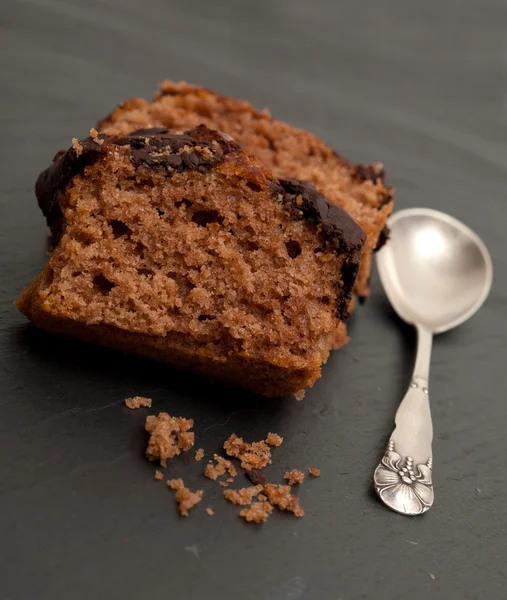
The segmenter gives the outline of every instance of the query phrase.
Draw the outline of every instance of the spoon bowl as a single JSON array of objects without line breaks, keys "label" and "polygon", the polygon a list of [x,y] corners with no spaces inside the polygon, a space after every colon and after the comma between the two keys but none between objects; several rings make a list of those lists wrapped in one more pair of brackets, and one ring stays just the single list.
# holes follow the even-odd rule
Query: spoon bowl
[{"label": "spoon bowl", "polygon": [[413,325],[420,324],[434,333],[444,332],[462,323],[478,310],[488,295],[492,281],[492,262],[486,246],[474,232],[455,218],[435,210],[420,208],[398,211],[390,218],[391,240],[378,254],[377,263],[382,284],[393,307],[402,319]]}]

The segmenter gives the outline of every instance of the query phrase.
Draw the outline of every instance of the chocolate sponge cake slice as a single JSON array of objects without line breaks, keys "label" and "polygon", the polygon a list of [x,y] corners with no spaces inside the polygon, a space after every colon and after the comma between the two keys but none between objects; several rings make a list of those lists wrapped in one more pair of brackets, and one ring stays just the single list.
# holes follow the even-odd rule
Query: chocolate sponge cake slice
[{"label": "chocolate sponge cake slice", "polygon": [[232,138],[201,126],[180,135],[163,128],[140,130],[124,135],[93,135],[57,155],[52,165],[39,176],[35,192],[55,239],[55,248],[41,274],[25,289],[17,303],[20,310],[39,327],[118,349],[137,353],[230,382],[269,396],[297,394],[316,381],[331,349],[347,341],[342,321],[346,318],[365,235],[344,211],[328,202],[313,186],[296,180],[276,180],[260,161],[244,152]]},{"label": "chocolate sponge cake slice", "polygon": [[360,270],[356,284],[356,293],[362,299],[368,295],[373,253],[386,239],[386,221],[392,209],[392,190],[384,184],[385,173],[381,165],[353,165],[337,154],[333,149],[310,133],[271,118],[267,111],[259,111],[247,103],[223,96],[201,87],[167,81],[160,84],[160,90],[152,103],[141,99],[132,99],[122,104],[98,125],[101,130],[114,133],[127,132],[138,127],[163,126],[179,131],[203,124],[230,134],[249,152],[255,155],[271,170],[275,177],[293,177],[311,182],[327,198],[348,212],[367,234]]}]

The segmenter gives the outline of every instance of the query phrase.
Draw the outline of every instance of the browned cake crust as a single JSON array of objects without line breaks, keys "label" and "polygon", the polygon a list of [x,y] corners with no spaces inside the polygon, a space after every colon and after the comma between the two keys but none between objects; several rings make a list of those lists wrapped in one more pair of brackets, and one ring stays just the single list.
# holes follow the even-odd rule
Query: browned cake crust
[{"label": "browned cake crust", "polygon": [[346,317],[365,235],[345,212],[330,203],[310,185],[294,180],[277,181],[257,159],[243,152],[231,138],[201,126],[180,135],[161,129],[136,131],[128,135],[93,135],[56,156],[53,164],[40,175],[36,187],[37,198],[55,238],[56,247],[41,275],[24,291],[16,304],[37,326],[126,351],[138,353],[273,396],[297,393],[314,382],[331,349],[347,342],[342,320]]},{"label": "browned cake crust", "polygon": [[311,134],[271,118],[267,110],[259,111],[247,103],[223,96],[202,87],[166,81],[160,84],[160,89],[153,102],[136,98],[126,101],[97,125],[101,130],[113,133],[124,133],[140,127],[164,126],[179,132],[201,124],[230,134],[248,151],[256,156],[279,178],[293,177],[313,183],[324,196],[346,210],[367,234],[359,274],[356,281],[355,291],[361,300],[368,296],[373,254],[387,239],[387,219],[392,210],[393,191],[384,184],[385,172],[381,165],[353,165],[337,154],[334,150]]}]

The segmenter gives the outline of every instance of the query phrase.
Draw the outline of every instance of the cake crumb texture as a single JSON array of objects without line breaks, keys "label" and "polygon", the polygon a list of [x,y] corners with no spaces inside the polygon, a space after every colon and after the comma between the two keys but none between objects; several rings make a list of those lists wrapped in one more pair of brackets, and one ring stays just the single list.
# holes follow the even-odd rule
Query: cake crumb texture
[{"label": "cake crumb texture", "polygon": [[144,397],[138,396],[125,399],[125,404],[129,409],[148,408],[152,408],[152,399]]},{"label": "cake crumb texture", "polygon": [[236,490],[228,489],[223,492],[225,498],[230,502],[234,504],[245,506],[251,504],[253,498],[259,494],[263,491],[263,487],[260,485],[254,486]]},{"label": "cake crumb texture", "polygon": [[290,486],[303,483],[305,477],[303,472],[299,470],[295,469],[285,473],[284,477],[287,481]]},{"label": "cake crumb texture", "polygon": [[204,456],[204,452],[203,448],[198,448],[195,455],[195,459],[197,462],[201,461]]},{"label": "cake crumb texture", "polygon": [[265,522],[273,510],[272,506],[269,502],[265,501],[257,501],[259,502],[254,502],[248,507],[240,511],[240,516],[244,518],[247,522],[251,522],[258,523]]},{"label": "cake crumb texture", "polygon": [[231,434],[231,436],[224,442],[223,447],[228,456],[235,457],[241,461],[241,468],[246,469],[252,468],[261,469],[271,463],[271,450],[264,440],[257,442],[250,443],[246,442],[235,434]]},{"label": "cake crumb texture", "polygon": [[292,512],[295,516],[300,517],[304,516],[304,511],[299,504],[299,498],[291,494],[291,487],[288,485],[281,485],[269,483],[264,486],[264,493],[267,497],[269,502],[274,506],[276,506],[282,510],[286,510]]},{"label": "cake crumb texture", "polygon": [[275,433],[273,433],[269,432],[267,438],[266,437],[266,442],[269,446],[278,447],[283,443],[283,437]]},{"label": "cake crumb texture", "polygon": [[146,455],[150,461],[154,461],[158,460],[163,467],[167,466],[167,460],[179,455],[183,451],[191,449],[194,444],[194,434],[191,430],[193,426],[193,420],[180,417],[173,417],[165,412],[160,412],[157,416],[151,415],[146,418],[145,428],[150,434],[148,445],[146,451]]},{"label": "cake crumb texture", "polygon": [[235,467],[230,460],[229,460],[216,454],[214,456],[215,465],[213,462],[209,462],[206,466],[204,473],[205,476],[212,480],[216,480],[227,473],[233,478],[237,476],[237,471]]},{"label": "cake crumb texture", "polygon": [[[223,496],[229,503],[246,508],[239,513],[248,522],[264,522],[275,507],[281,510],[291,512],[297,517],[303,517],[305,513],[299,502],[299,497],[292,494],[292,486],[303,483],[305,477],[303,472],[297,469],[286,472],[284,476],[289,485],[284,485],[268,482],[266,476],[259,468],[250,466],[252,462],[268,465],[271,460],[270,448],[265,441],[249,443],[233,433],[224,441],[224,448],[229,451],[231,456],[245,462],[245,474],[255,485],[236,489],[229,488],[229,484],[233,483],[238,473],[232,461],[217,454],[207,464],[203,475],[217,482],[224,488]],[[150,460],[157,459],[163,462],[192,447],[194,442],[192,429],[194,420],[181,417],[172,417],[167,413],[162,412],[157,415],[151,415],[146,419],[147,429],[150,433],[151,451],[146,453]],[[167,479],[167,486],[174,491],[181,515],[185,516],[203,497],[203,490],[193,491],[186,487],[182,478]],[[162,480],[164,475],[158,468],[153,475],[156,480]],[[320,476],[320,470],[312,467],[308,471],[315,476]],[[215,511],[208,506],[205,510],[210,517]],[[266,438],[275,435],[281,443],[281,437],[271,433]],[[200,447],[195,454],[200,454],[204,452]],[[225,480],[218,480],[225,475],[230,476]],[[187,438],[187,434],[192,434],[192,439]]]},{"label": "cake crumb texture", "polygon": [[188,516],[189,511],[202,500],[203,492],[201,489],[193,492],[185,486],[182,479],[173,479],[166,482],[171,489],[176,491],[175,497],[178,503],[179,511],[182,516]]}]

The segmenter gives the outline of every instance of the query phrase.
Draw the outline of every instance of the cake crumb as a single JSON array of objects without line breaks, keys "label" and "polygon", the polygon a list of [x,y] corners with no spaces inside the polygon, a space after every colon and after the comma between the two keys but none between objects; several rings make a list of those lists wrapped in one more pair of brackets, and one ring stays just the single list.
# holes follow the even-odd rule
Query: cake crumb
[{"label": "cake crumb", "polygon": [[292,511],[295,516],[300,517],[304,516],[304,511],[299,504],[299,497],[291,495],[291,487],[288,485],[281,485],[269,483],[264,486],[264,493],[267,497],[271,505],[279,507],[282,510]]},{"label": "cake crumb", "polygon": [[252,502],[253,498],[263,491],[263,487],[259,485],[257,486],[251,486],[246,488],[242,488],[237,490],[228,489],[223,492],[225,498],[231,503],[243,506],[250,505]]},{"label": "cake crumb", "polygon": [[78,157],[82,154],[83,150],[83,146],[79,143],[78,139],[74,137],[73,139],[72,137],[72,146],[75,152],[77,157]]},{"label": "cake crumb", "polygon": [[203,490],[198,490],[193,492],[185,486],[183,480],[181,479],[176,479],[168,480],[167,483],[170,488],[176,491],[175,497],[178,503],[179,511],[182,516],[188,516],[188,511],[192,509],[197,504],[202,500]]},{"label": "cake crumb", "polygon": [[209,516],[213,516],[215,514],[213,509],[210,507],[208,507],[205,509],[207,513]]},{"label": "cake crumb", "polygon": [[294,469],[284,474],[284,478],[289,482],[287,483],[291,486],[298,484],[303,483],[305,477],[303,472],[299,470],[295,469]]},{"label": "cake crumb", "polygon": [[228,483],[234,483],[235,479],[233,477],[229,477],[226,481]]},{"label": "cake crumb", "polygon": [[309,468],[309,472],[312,476],[317,477],[319,477],[321,474],[321,470],[317,468]]},{"label": "cake crumb", "polygon": [[306,389],[302,389],[294,394],[294,396],[297,401],[302,401],[304,398]]},{"label": "cake crumb", "polygon": [[271,452],[267,443],[263,440],[258,442],[248,443],[233,433],[224,443],[223,447],[228,456],[238,458],[241,462],[241,467],[244,469],[254,468],[261,469],[271,463]]},{"label": "cake crumb", "polygon": [[152,407],[152,400],[153,399],[139,396],[131,397],[125,399],[125,404],[129,409],[150,408]]},{"label": "cake crumb", "polygon": [[254,502],[248,507],[240,511],[240,516],[244,518],[248,522],[253,522],[258,523],[265,522],[270,514],[273,510],[272,506],[269,502],[263,501],[258,502]]},{"label": "cake crumb", "polygon": [[219,481],[219,485],[223,487],[228,487],[229,485],[229,483],[225,481]]},{"label": "cake crumb", "polygon": [[164,475],[160,470],[156,470],[154,474],[154,478],[157,480],[161,480],[163,479]]},{"label": "cake crumb", "polygon": [[196,452],[195,456],[195,460],[199,462],[200,461],[201,461],[204,456],[204,452],[203,448],[199,448]]},{"label": "cake crumb", "polygon": [[183,488],[184,486],[183,480],[180,478],[176,479],[171,479],[167,481],[167,484],[171,489],[176,490]]},{"label": "cake crumb", "polygon": [[276,433],[273,433],[269,432],[267,438],[266,437],[266,442],[269,446],[278,447],[283,443],[283,437],[282,437]]},{"label": "cake crumb", "polygon": [[96,129],[92,128],[91,130],[90,128],[90,135],[93,141],[99,145],[100,145],[101,147],[104,142],[104,140],[98,137],[98,133]]},{"label": "cake crumb", "polygon": [[167,459],[170,459],[184,451],[189,450],[194,444],[195,434],[190,430],[193,426],[193,420],[180,417],[171,417],[167,412],[160,412],[157,416],[151,415],[146,418],[145,429],[151,434],[146,451],[146,455],[149,460],[154,461],[159,460],[163,467],[167,466]]},{"label": "cake crumb", "polygon": [[215,465],[211,462],[207,464],[204,473],[205,476],[213,480],[217,480],[221,476],[225,475],[227,473],[232,477],[237,477],[237,471],[235,467],[230,460],[224,458],[216,454],[214,456]]}]

